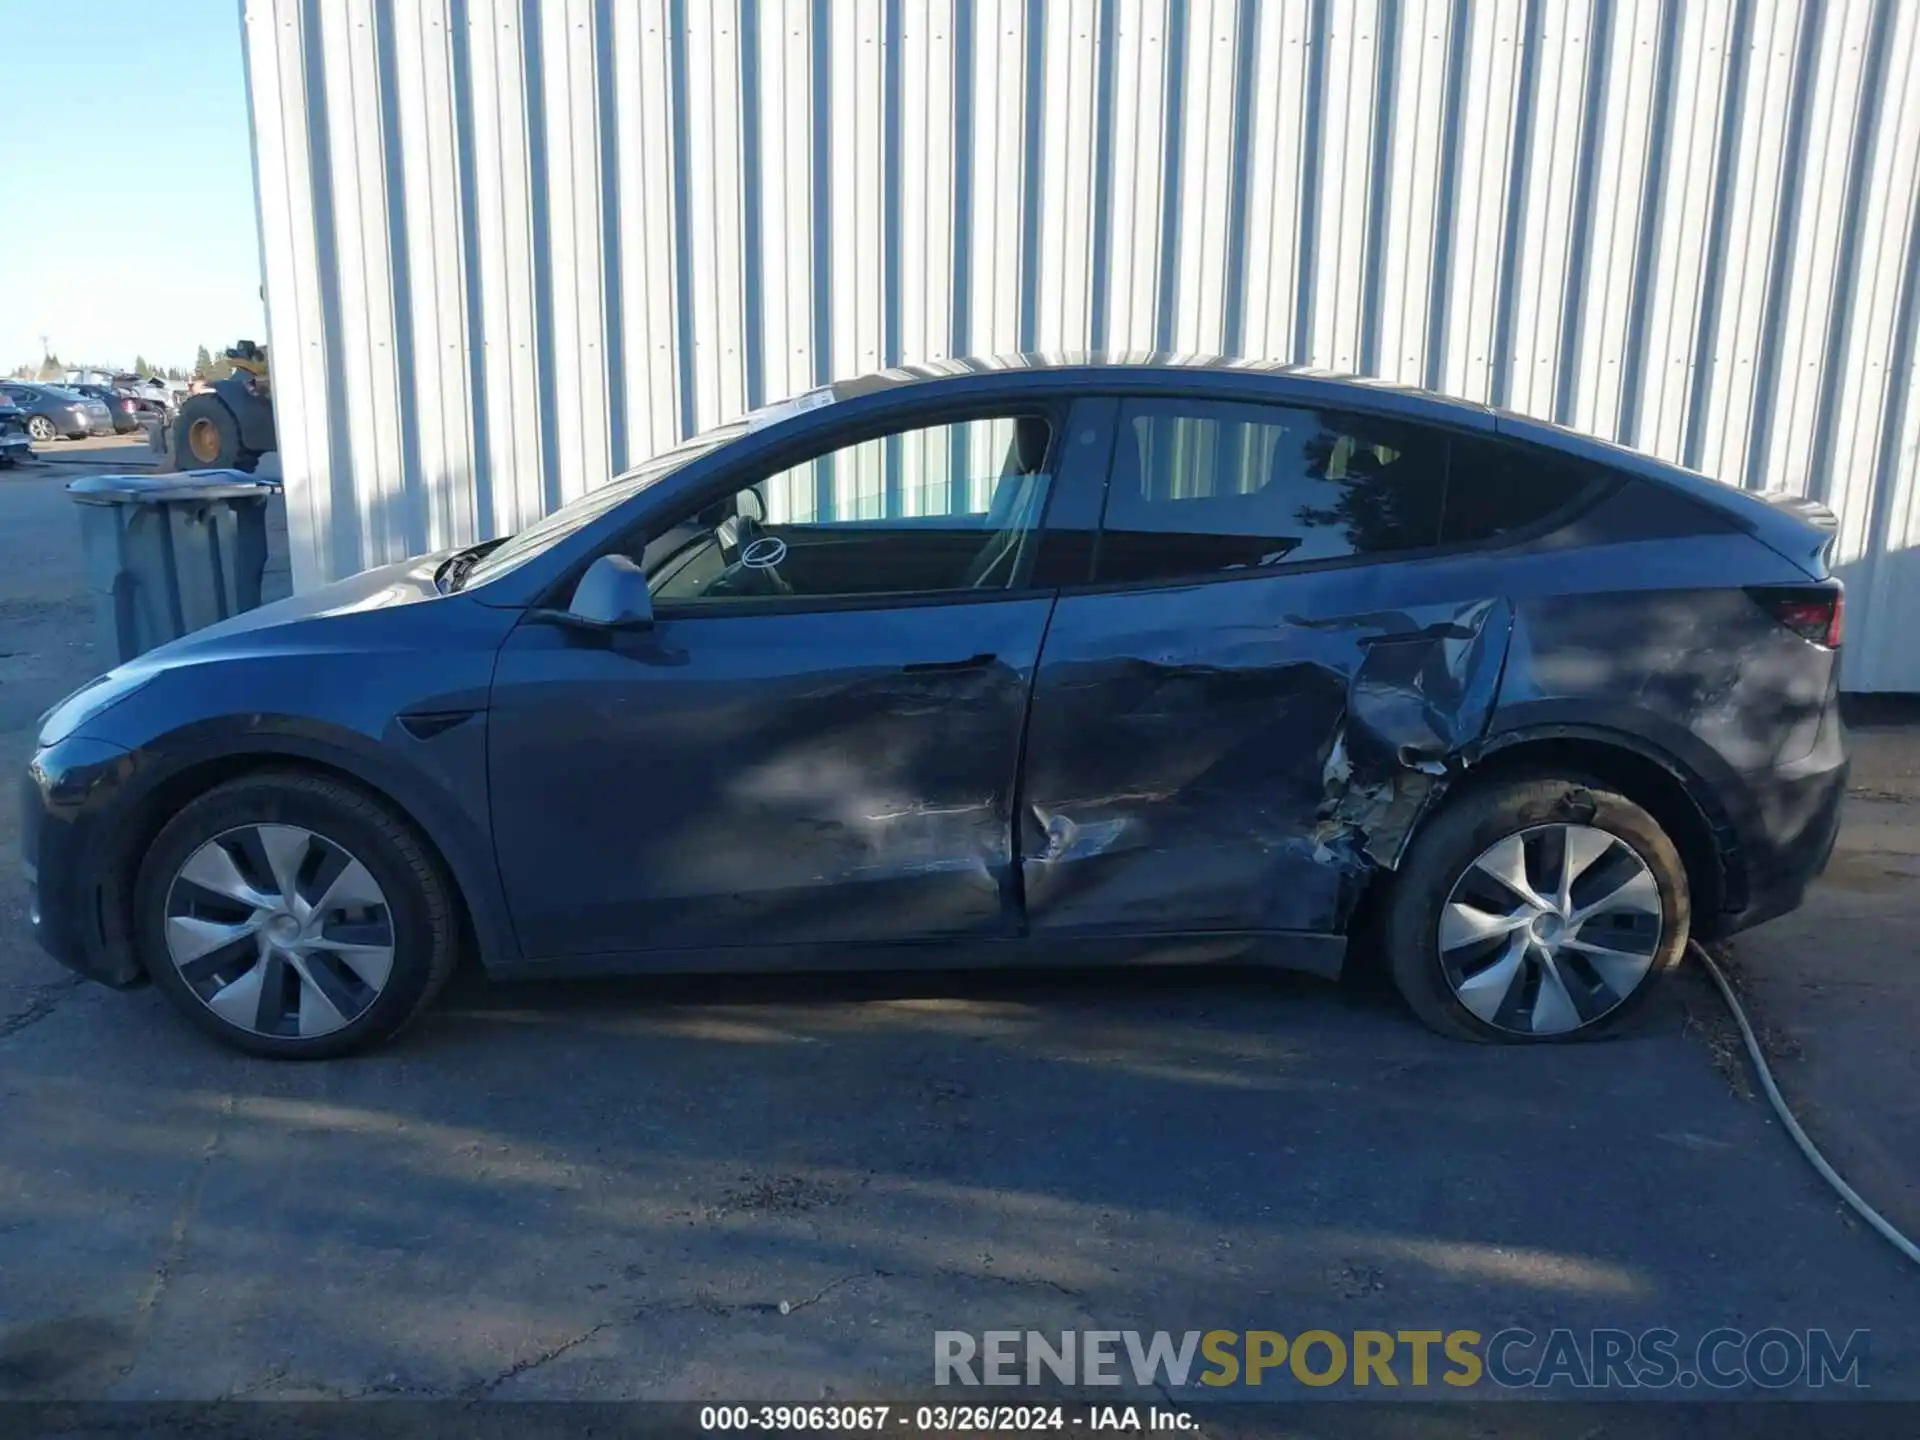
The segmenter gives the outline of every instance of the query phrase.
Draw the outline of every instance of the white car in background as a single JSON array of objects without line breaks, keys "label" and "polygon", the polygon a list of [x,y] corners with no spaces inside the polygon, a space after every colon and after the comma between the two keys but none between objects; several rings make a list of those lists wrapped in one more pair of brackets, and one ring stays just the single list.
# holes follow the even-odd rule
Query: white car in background
[{"label": "white car in background", "polygon": [[117,390],[135,399],[143,410],[164,416],[176,409],[185,393],[185,387],[156,377],[142,377],[129,372],[113,375],[110,382]]}]

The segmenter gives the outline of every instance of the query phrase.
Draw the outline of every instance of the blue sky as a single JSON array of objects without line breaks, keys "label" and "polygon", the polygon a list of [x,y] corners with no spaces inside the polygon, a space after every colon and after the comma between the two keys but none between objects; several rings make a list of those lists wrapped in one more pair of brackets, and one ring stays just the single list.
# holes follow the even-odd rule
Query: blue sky
[{"label": "blue sky", "polygon": [[237,0],[0,0],[0,373],[40,357],[40,335],[69,363],[129,364],[137,352],[160,364],[190,364],[200,343],[216,350],[243,337],[266,342]]}]

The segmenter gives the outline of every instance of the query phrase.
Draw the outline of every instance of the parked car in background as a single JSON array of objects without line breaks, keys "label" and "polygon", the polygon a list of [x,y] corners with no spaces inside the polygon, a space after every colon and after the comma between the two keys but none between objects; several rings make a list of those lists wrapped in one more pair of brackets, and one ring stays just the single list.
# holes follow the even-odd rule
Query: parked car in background
[{"label": "parked car in background", "polygon": [[81,384],[68,387],[78,394],[98,401],[107,406],[114,433],[129,433],[139,428],[138,417],[141,409],[133,398],[109,386],[94,384]]},{"label": "parked car in background", "polygon": [[0,392],[9,396],[25,414],[25,429],[35,443],[47,443],[59,438],[79,439],[92,435],[110,435],[114,433],[112,414],[103,402],[63,387],[38,382],[0,381]]},{"label": "parked car in background", "polygon": [[391,565],[226,620],[125,663],[47,712],[26,778],[23,831],[31,927],[57,959],[112,986],[152,979],[194,1023],[239,1049],[286,1058],[337,1054],[394,1034],[447,979],[464,936],[495,975],[1237,959],[1337,974],[1352,935],[1374,935],[1408,1007],[1440,1034],[1476,1041],[1565,1041],[1602,1033],[1637,1008],[1693,937],[1720,938],[1795,908],[1833,845],[1848,767],[1837,701],[1843,590],[1827,567],[1833,516],[1811,503],[1764,497],[1547,424],[1422,392],[1236,364],[1130,365],[1027,358],[900,368],[776,405],[692,439],[508,537]]},{"label": "parked car in background", "polygon": [[0,468],[6,468],[31,456],[31,441],[24,428],[25,414],[9,397],[0,394]]},{"label": "parked car in background", "polygon": [[134,399],[142,412],[162,417],[169,415],[177,403],[177,397],[169,383],[157,377],[142,377],[130,371],[113,376],[113,387]]}]

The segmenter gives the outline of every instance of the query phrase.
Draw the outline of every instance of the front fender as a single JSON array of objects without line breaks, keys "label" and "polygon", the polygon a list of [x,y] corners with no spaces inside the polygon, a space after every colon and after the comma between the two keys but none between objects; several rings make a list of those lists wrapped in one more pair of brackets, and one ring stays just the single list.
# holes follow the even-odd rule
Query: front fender
[{"label": "front fender", "polygon": [[[329,770],[385,797],[415,824],[443,858],[471,918],[482,963],[490,970],[520,958],[487,825],[484,779],[486,711],[479,710],[428,740],[416,740],[401,727],[383,745],[355,732],[293,717],[255,716],[199,722],[131,752],[120,767],[114,795],[100,800],[129,817],[159,797],[169,797],[199,773],[213,783],[239,773],[290,763]],[[400,752],[402,747],[436,751],[430,764]],[[468,794],[457,793],[461,776],[481,777]]]}]

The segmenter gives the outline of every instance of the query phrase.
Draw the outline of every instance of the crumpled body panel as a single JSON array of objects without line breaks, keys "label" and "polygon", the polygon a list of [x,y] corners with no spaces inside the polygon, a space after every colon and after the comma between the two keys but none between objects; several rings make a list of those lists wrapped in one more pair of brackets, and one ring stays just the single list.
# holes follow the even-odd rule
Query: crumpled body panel
[{"label": "crumpled body panel", "polygon": [[1065,596],[1053,616],[1032,704],[1020,836],[1026,913],[1032,932],[1217,930],[1338,932],[1373,869],[1396,864],[1413,825],[1453,763],[1486,732],[1510,633],[1510,607],[1491,595],[1377,609],[1369,571],[1342,570],[1139,592]]}]

